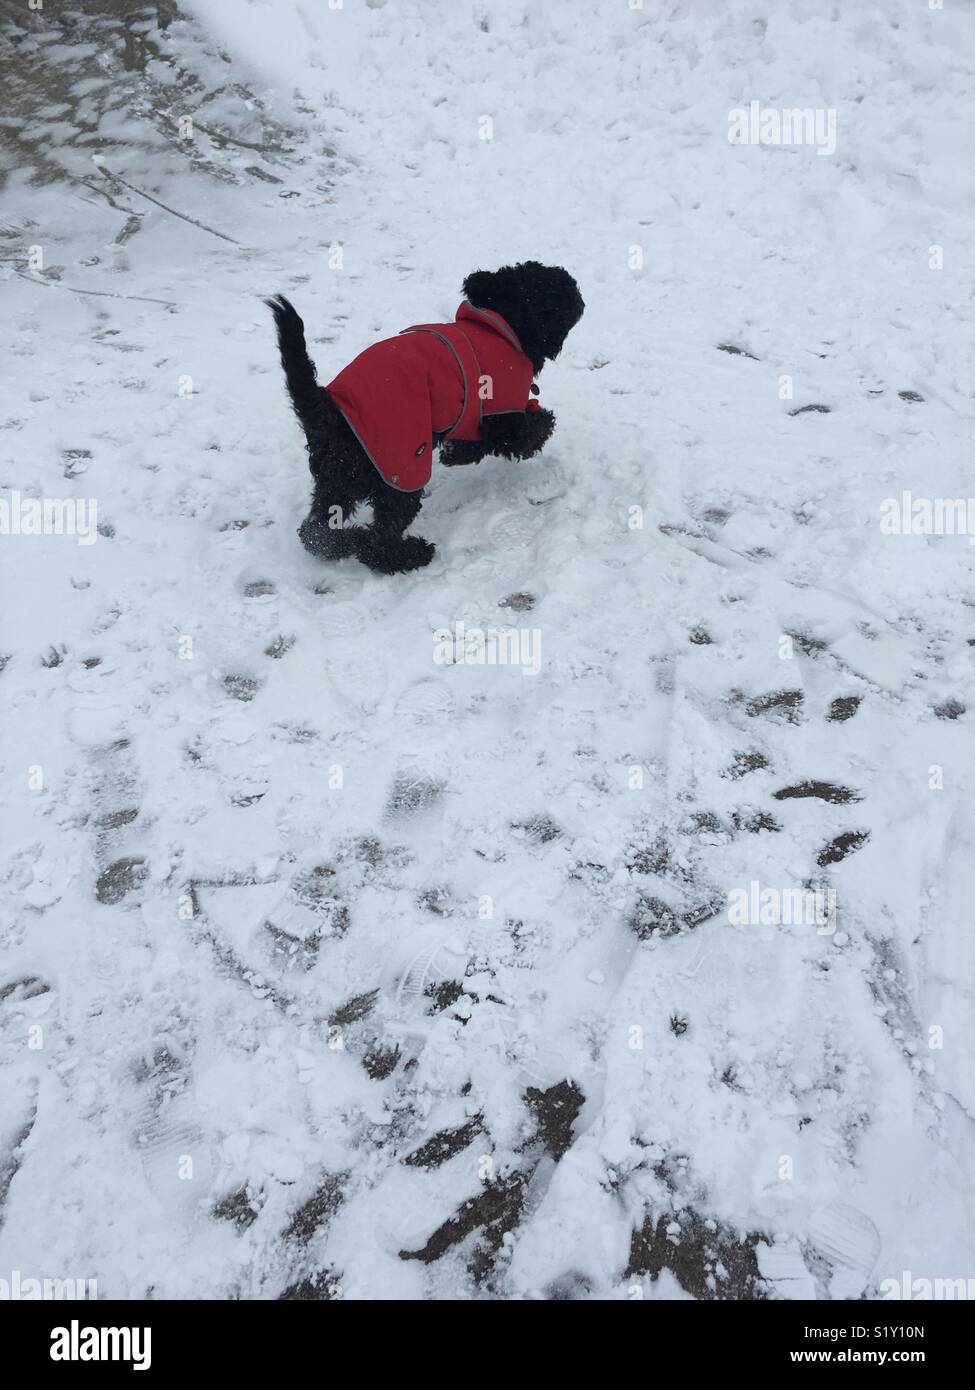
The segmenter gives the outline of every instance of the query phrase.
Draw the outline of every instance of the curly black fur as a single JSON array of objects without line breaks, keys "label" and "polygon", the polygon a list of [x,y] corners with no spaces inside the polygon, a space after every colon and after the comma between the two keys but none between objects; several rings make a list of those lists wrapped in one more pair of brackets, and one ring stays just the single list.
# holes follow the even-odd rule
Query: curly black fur
[{"label": "curly black fur", "polygon": [[495,456],[510,459],[527,459],[540,451],[555,429],[555,415],[544,407],[524,412],[512,412],[482,417],[481,438],[477,440],[447,440],[441,447],[440,462],[446,466],[457,466],[480,462],[484,457]]},{"label": "curly black fur", "polygon": [[463,285],[465,295],[472,305],[501,314],[518,335],[522,349],[532,362],[536,374],[540,372],[546,360],[554,360],[559,354],[569,332],[581,319],[585,306],[575,280],[562,267],[547,267],[535,261],[528,261],[491,272],[477,271],[468,276]]},{"label": "curly black fur", "polygon": [[[292,406],[305,434],[314,489],[310,512],[297,533],[310,553],[333,560],[353,555],[379,573],[405,572],[429,564],[436,550],[430,541],[403,534],[419,513],[423,492],[401,492],[389,486],[371,462],[328,391],[317,383],[316,369],[307,352],[302,320],[288,300],[280,295],[265,301],[274,315],[281,358]],[[585,307],[574,279],[563,269],[530,261],[493,272],[476,271],[464,281],[464,294],[474,306],[499,312],[515,331],[537,374],[546,360],[557,356],[569,331],[579,320]],[[525,460],[539,452],[554,431],[555,417],[546,408],[484,416],[478,441],[446,441],[441,447],[441,461],[450,466],[475,463],[488,456]],[[362,503],[371,504],[373,516],[368,526],[349,523]]]}]

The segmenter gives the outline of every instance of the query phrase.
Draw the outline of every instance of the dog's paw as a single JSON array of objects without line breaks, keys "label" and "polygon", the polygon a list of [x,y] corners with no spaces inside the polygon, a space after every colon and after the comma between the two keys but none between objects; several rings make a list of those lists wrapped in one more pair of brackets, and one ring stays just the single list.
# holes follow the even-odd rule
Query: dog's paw
[{"label": "dog's paw", "polygon": [[448,440],[440,447],[439,461],[442,465],[448,467],[465,466],[479,463],[485,456],[485,446],[479,441],[470,441]]},{"label": "dog's paw", "polygon": [[427,566],[437,552],[434,544],[420,537],[406,537],[394,545],[386,545],[381,548],[371,545],[360,546],[357,552],[361,560],[377,573],[390,574],[403,573]]},{"label": "dog's paw", "polygon": [[399,568],[404,571],[425,567],[432,561],[436,552],[436,548],[434,544],[420,537],[407,537],[404,541],[401,553],[401,562]]},{"label": "dog's paw", "polygon": [[356,550],[356,535],[352,528],[344,529],[331,527],[311,514],[300,526],[297,533],[303,545],[308,552],[320,558],[336,560],[354,555]]}]

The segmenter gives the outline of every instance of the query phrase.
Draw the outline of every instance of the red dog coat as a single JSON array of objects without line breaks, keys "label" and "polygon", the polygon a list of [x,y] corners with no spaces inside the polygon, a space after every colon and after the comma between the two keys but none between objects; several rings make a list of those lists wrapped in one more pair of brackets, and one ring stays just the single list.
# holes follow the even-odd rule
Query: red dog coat
[{"label": "red dog coat", "polygon": [[416,491],[431,479],[434,439],[478,440],[482,415],[526,411],[533,374],[532,363],[522,351],[516,334],[500,315],[463,302],[453,324],[427,324],[411,326],[396,337],[376,343],[357,356],[327,387],[366,453],[388,484],[401,491]]}]

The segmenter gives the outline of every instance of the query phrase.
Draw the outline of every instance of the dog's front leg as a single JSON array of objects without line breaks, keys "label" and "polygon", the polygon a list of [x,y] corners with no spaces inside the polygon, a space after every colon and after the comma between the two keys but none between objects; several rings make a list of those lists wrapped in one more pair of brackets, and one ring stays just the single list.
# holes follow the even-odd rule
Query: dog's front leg
[{"label": "dog's front leg", "polygon": [[356,531],[355,553],[361,561],[377,572],[389,574],[411,571],[429,564],[435,553],[435,546],[424,538],[402,534],[419,513],[422,503],[422,491],[402,493],[378,480],[370,498],[373,510],[373,520],[371,525]]},{"label": "dog's front leg", "polygon": [[444,466],[450,467],[461,466],[479,463],[490,452],[484,442],[480,440],[447,440],[440,447],[439,462]]},{"label": "dog's front leg", "polygon": [[527,459],[540,452],[551,436],[555,426],[555,417],[551,411],[541,406],[522,411],[485,415],[481,423],[481,434],[482,446],[486,453],[509,459]]}]

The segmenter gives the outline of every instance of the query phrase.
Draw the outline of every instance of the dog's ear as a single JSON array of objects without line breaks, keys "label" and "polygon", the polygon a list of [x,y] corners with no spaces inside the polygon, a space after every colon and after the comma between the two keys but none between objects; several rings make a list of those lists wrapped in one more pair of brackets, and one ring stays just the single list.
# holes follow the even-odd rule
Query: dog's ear
[{"label": "dog's ear", "polygon": [[495,272],[477,271],[467,276],[463,283],[462,289],[466,299],[474,306],[482,308],[491,308],[490,301],[492,297],[492,283],[496,278]]}]

